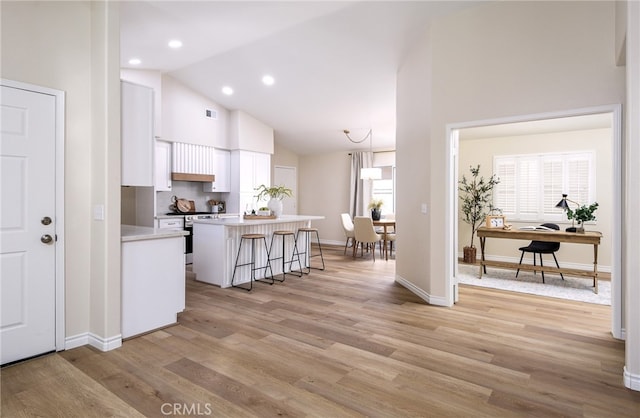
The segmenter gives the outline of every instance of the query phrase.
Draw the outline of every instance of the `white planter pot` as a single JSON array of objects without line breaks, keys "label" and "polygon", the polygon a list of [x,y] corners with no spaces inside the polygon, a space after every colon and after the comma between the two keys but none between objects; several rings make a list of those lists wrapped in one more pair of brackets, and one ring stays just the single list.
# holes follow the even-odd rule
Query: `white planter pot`
[{"label": "white planter pot", "polygon": [[268,205],[267,205],[273,214],[276,218],[281,216],[283,211],[283,204],[281,200],[275,198],[271,198],[268,203]]}]

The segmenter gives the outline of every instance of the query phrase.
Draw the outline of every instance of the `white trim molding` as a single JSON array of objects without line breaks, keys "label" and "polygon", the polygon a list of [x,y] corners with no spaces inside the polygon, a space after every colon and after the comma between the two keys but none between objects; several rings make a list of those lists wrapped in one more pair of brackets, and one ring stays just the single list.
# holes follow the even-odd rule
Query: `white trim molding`
[{"label": "white trim molding", "polygon": [[442,297],[435,297],[427,293],[423,290],[404,278],[396,274],[395,281],[431,305],[447,307],[451,306],[447,302],[446,298]]},{"label": "white trim molding", "polygon": [[624,382],[625,387],[636,391],[640,391],[640,375],[636,375],[629,373],[626,366],[625,365],[623,374]]},{"label": "white trim molding", "polygon": [[104,352],[118,348],[122,346],[122,335],[117,335],[112,337],[104,338],[92,333],[88,332],[65,338],[65,349],[71,349],[86,345],[89,345],[98,349]]}]

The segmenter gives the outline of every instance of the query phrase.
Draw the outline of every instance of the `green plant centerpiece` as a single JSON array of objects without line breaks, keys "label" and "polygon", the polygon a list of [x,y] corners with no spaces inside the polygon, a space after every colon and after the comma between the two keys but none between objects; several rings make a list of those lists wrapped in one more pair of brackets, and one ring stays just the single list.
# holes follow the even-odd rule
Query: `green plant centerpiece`
[{"label": "green plant centerpiece", "polygon": [[259,193],[255,196],[258,201],[263,200],[267,200],[267,196],[269,198],[267,206],[274,216],[279,217],[282,215],[283,208],[282,199],[293,196],[292,189],[286,187],[282,185],[268,186],[262,184],[255,189]]},{"label": "green plant centerpiece", "polygon": [[462,178],[459,182],[459,188],[461,204],[462,220],[471,226],[471,234],[470,245],[463,248],[463,260],[467,263],[475,263],[476,257],[476,248],[474,244],[474,240],[477,230],[482,224],[488,214],[501,213],[499,209],[493,207],[492,200],[492,195],[494,187],[501,181],[493,174],[487,181],[480,174],[480,164],[475,167],[470,166],[471,177],[468,177],[463,174]]},{"label": "green plant centerpiece", "polygon": [[375,198],[370,201],[368,207],[371,211],[371,216],[373,220],[380,220],[381,216],[381,207],[382,207],[384,203],[382,199],[375,199]]},{"label": "green plant centerpiece", "polygon": [[578,226],[576,232],[584,233],[584,222],[596,220],[596,218],[594,214],[598,207],[599,206],[597,202],[592,203],[594,204],[580,206],[574,210],[570,208],[566,209],[568,219],[578,221]]}]

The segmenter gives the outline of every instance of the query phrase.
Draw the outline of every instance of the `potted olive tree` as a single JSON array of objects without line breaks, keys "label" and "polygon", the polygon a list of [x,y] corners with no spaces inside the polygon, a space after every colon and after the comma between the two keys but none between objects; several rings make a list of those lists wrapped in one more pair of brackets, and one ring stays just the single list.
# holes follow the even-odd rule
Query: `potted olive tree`
[{"label": "potted olive tree", "polygon": [[271,211],[273,215],[277,217],[281,216],[283,209],[282,199],[286,197],[292,197],[292,189],[286,187],[282,185],[276,186],[267,186],[263,184],[255,189],[259,193],[255,196],[258,201],[264,200],[268,197],[270,198],[267,204],[267,206]]},{"label": "potted olive tree", "polygon": [[493,213],[500,210],[493,207],[491,199],[494,187],[499,183],[499,179],[493,174],[487,181],[479,175],[480,169],[480,165],[475,167],[470,166],[471,177],[467,178],[464,174],[459,182],[459,188],[461,203],[462,220],[471,226],[471,236],[470,245],[463,247],[463,259],[465,263],[475,263],[476,259],[476,248],[474,245],[474,240],[477,229],[480,227],[488,214]]}]

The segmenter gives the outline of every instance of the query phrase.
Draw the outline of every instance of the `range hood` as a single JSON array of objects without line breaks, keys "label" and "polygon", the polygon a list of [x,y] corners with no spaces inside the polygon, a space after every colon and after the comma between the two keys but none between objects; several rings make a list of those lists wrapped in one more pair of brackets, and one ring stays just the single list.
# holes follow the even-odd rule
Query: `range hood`
[{"label": "range hood", "polygon": [[215,175],[209,174],[186,173],[172,172],[171,176],[172,180],[177,181],[184,181],[203,182],[210,183],[215,181]]},{"label": "range hood", "polygon": [[172,149],[172,170],[171,179],[177,181],[183,181],[204,182],[209,183],[214,182],[215,178],[214,174],[215,150],[213,147],[186,143],[174,142]]}]

